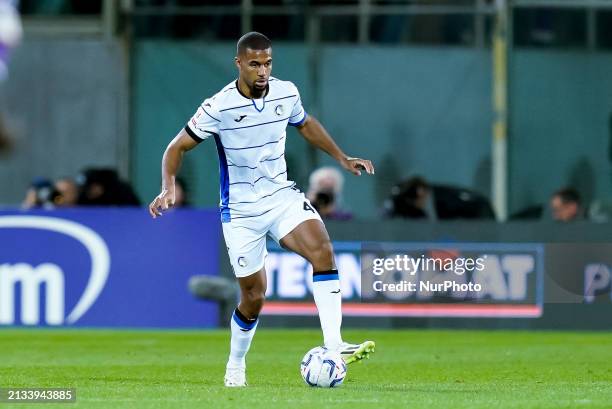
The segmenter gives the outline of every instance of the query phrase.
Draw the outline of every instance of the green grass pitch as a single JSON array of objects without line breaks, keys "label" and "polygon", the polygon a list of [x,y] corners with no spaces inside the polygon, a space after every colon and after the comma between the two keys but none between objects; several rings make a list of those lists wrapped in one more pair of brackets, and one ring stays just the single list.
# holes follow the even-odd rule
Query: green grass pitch
[{"label": "green grass pitch", "polygon": [[312,330],[272,330],[260,326],[248,358],[248,388],[227,390],[222,385],[229,335],[226,331],[155,331],[0,329],[0,387],[73,387],[77,389],[77,404],[0,404],[0,409],[5,407],[112,408],[266,408],[378,408],[612,408],[612,333],[523,332],[519,331],[364,331],[348,330],[344,332],[345,339],[355,342],[373,338],[377,343],[377,350],[370,360],[349,366],[347,378],[341,388],[325,390],[307,387],[299,375],[299,362],[306,351],[320,342],[320,332]]}]

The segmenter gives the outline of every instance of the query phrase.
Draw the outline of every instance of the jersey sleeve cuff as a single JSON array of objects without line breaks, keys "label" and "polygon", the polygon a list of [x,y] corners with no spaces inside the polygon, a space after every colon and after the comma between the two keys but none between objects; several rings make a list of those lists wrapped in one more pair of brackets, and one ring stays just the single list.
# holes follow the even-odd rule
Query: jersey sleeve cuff
[{"label": "jersey sleeve cuff", "polygon": [[188,135],[198,143],[202,142],[204,139],[196,134],[190,127],[188,123],[184,128]]},{"label": "jersey sleeve cuff", "polygon": [[302,119],[297,122],[289,122],[289,125],[296,127],[298,127],[302,125],[304,123],[308,116],[306,112],[304,110],[304,114],[302,118]]}]

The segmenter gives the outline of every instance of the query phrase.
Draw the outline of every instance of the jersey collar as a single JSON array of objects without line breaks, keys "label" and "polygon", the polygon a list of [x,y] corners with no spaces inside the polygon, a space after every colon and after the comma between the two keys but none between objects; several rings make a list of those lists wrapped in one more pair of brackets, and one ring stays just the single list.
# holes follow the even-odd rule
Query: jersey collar
[{"label": "jersey collar", "polygon": [[257,104],[255,103],[255,99],[249,97],[244,94],[243,93],[240,89],[238,84],[238,80],[235,81],[236,88],[239,94],[245,98],[251,100],[252,103],[254,107],[258,112],[262,112],[264,110],[265,106],[265,102],[266,97],[269,93],[269,87],[270,89],[269,80],[267,84],[265,92],[262,98],[263,102],[261,109],[257,107]]}]

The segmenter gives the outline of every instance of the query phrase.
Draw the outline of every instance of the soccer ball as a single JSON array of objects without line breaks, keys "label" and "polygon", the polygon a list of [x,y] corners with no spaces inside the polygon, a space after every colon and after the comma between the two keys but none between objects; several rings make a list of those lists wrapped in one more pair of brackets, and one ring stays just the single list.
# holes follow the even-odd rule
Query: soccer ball
[{"label": "soccer ball", "polygon": [[339,353],[329,350],[324,347],[315,347],[306,353],[301,363],[300,368],[301,374],[305,382],[310,386],[316,387],[330,388],[340,386],[345,378],[347,373],[347,367]]}]

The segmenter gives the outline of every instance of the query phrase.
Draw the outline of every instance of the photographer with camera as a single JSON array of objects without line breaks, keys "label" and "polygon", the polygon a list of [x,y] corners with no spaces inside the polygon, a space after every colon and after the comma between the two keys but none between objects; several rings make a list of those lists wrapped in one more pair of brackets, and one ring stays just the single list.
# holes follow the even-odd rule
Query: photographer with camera
[{"label": "photographer with camera", "polygon": [[79,190],[77,185],[73,179],[67,177],[61,178],[53,182],[47,178],[38,177],[33,180],[26,193],[26,197],[22,203],[22,209],[38,208],[51,209],[59,207],[68,207],[77,205]]},{"label": "photographer with camera", "polygon": [[329,220],[339,220],[343,221],[352,219],[353,215],[349,212],[345,211],[340,208],[344,179],[342,173],[334,167],[322,167],[312,172],[309,178],[309,186],[307,196],[322,218]]}]

